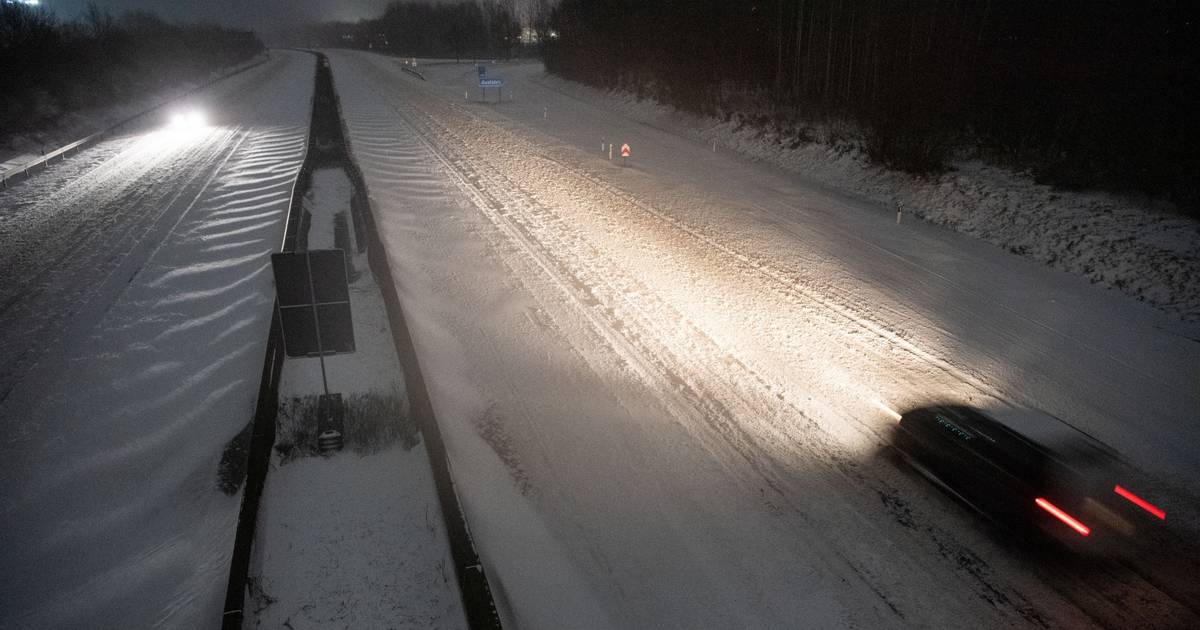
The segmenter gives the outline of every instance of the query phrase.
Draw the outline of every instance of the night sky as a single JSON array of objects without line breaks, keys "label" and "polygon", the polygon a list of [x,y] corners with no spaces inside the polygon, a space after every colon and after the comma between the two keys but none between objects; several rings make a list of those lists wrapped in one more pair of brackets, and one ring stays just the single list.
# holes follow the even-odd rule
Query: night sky
[{"label": "night sky", "polygon": [[[227,26],[260,30],[270,30],[276,27],[312,21],[343,20],[351,21],[379,16],[390,0],[96,0],[98,5],[117,15],[129,10],[148,10],[169,21],[176,22],[217,22]],[[83,12],[89,0],[41,0],[41,6],[51,9],[61,19],[67,20],[76,18]]]}]

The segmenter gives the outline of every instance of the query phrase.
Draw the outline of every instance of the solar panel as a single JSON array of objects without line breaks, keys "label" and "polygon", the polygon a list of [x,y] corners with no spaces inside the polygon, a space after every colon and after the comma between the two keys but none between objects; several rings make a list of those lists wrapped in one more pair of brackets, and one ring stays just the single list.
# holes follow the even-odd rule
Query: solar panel
[{"label": "solar panel", "polygon": [[355,347],[344,254],[342,249],[331,249],[272,254],[272,264],[279,304],[286,357],[305,357],[354,352]]},{"label": "solar panel", "polygon": [[307,258],[303,253],[272,254],[272,262],[278,299],[281,307],[285,307],[311,305],[313,303],[309,278]]},{"label": "solar panel", "polygon": [[309,257],[314,300],[318,304],[322,303],[349,302],[349,298],[344,250],[339,249],[308,251]]}]

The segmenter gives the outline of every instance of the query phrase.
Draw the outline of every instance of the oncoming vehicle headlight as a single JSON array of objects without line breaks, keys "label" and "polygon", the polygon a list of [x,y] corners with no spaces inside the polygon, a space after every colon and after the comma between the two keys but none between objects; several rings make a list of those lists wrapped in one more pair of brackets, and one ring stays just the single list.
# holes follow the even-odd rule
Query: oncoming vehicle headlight
[{"label": "oncoming vehicle headlight", "polygon": [[190,109],[178,110],[171,113],[169,120],[169,127],[173,129],[197,129],[207,126],[207,120],[203,112],[197,109],[191,108]]}]

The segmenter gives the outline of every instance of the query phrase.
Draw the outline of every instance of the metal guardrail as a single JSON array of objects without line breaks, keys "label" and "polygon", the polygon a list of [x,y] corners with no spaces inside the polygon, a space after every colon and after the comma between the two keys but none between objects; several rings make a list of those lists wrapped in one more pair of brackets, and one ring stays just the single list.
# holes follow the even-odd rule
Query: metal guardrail
[{"label": "metal guardrail", "polygon": [[485,569],[478,554],[455,484],[451,464],[400,299],[387,252],[370,206],[369,194],[360,168],[353,158],[348,140],[349,134],[341,108],[341,103],[335,94],[334,102],[341,128],[341,143],[347,174],[353,181],[354,193],[350,204],[356,227],[362,226],[366,235],[368,265],[376,278],[388,316],[394,349],[401,364],[411,417],[415,420],[423,436],[446,531],[464,613],[469,627],[473,630],[502,630],[503,626]]},{"label": "metal guardrail", "polygon": [[[6,189],[10,182],[22,181],[30,177],[30,171],[40,167],[44,169],[56,157],[63,161],[69,152],[85,148],[113,130],[116,126],[83,138],[42,156],[39,158],[0,175],[0,189]],[[122,124],[129,121],[122,121]]]},{"label": "metal guardrail", "polygon": [[61,147],[25,164],[0,174],[0,190],[7,188],[9,184],[26,180],[40,169],[44,171],[54,158],[59,158],[60,162],[69,154],[89,147],[99,140],[124,126],[151,114],[177,101],[209,87],[220,81],[249,70],[270,60],[269,52],[265,57],[221,75],[192,88],[183,93],[116,123],[105,129]]},{"label": "metal guardrail", "polygon": [[[415,349],[386,250],[376,224],[361,171],[346,146],[347,172],[355,181],[356,194],[351,204],[351,210],[360,214],[369,243],[367,249],[368,263],[378,282],[390,324],[394,346],[402,368],[410,413],[420,429],[425,441],[425,447],[433,474],[465,615],[471,630],[502,630],[503,626],[485,569],[480,559],[454,482],[451,464]],[[344,138],[347,131],[342,117]]]},{"label": "metal guardrail", "polygon": [[424,81],[426,80],[423,74],[407,66],[401,66],[401,70],[407,73],[417,77]]},{"label": "metal guardrail", "polygon": [[[347,175],[353,179],[355,192],[350,204],[356,230],[361,226],[366,237],[357,241],[366,244],[369,266],[376,277],[391,323],[393,342],[402,366],[412,414],[424,437],[450,545],[450,550],[468,624],[474,630],[500,630],[502,626],[484,569],[476,551],[454,484],[449,461],[398,296],[381,238],[370,209],[366,186],[360,170],[350,154],[344,119],[335,93],[334,103],[341,128],[341,144]],[[257,514],[275,436],[279,378],[283,361],[282,333],[278,315],[273,315],[249,446],[247,475],[231,563],[222,622],[222,630],[240,630],[244,621],[247,578],[255,535]],[[288,216],[285,220],[283,251],[290,251],[296,246],[299,209],[296,189],[310,175],[309,150],[316,140],[311,126],[301,170],[293,184]],[[324,54],[314,53],[318,57],[317,77],[328,61]],[[311,106],[315,118],[319,86],[315,86]],[[277,300],[272,312],[278,313]]]},{"label": "metal guardrail", "polygon": [[[272,320],[264,356],[264,361],[251,429],[250,443],[247,449],[247,472],[231,560],[222,620],[222,630],[241,630],[244,619],[246,585],[256,529],[258,511],[270,460],[270,451],[275,442],[280,380],[284,358],[283,338],[277,298],[272,305]],[[313,143],[311,116],[315,115],[316,88],[310,100],[310,129],[301,160],[301,168],[292,183],[280,250],[286,252],[295,250],[298,228],[298,218],[302,212],[296,191],[312,169],[307,156]],[[318,70],[315,62],[314,67],[314,84]],[[319,63],[320,57],[313,53]]]}]

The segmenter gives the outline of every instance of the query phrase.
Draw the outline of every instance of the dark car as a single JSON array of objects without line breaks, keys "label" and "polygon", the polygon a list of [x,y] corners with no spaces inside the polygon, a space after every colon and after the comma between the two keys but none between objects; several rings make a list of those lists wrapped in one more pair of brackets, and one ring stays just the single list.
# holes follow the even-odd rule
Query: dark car
[{"label": "dark car", "polygon": [[1011,530],[1050,537],[1077,548],[1118,553],[1140,529],[1162,524],[1166,513],[1122,484],[1118,476],[1127,469],[1111,449],[1054,417],[1035,412],[1005,409],[990,414],[970,407],[949,405],[918,408],[902,415],[895,444],[917,470],[978,511]]}]

